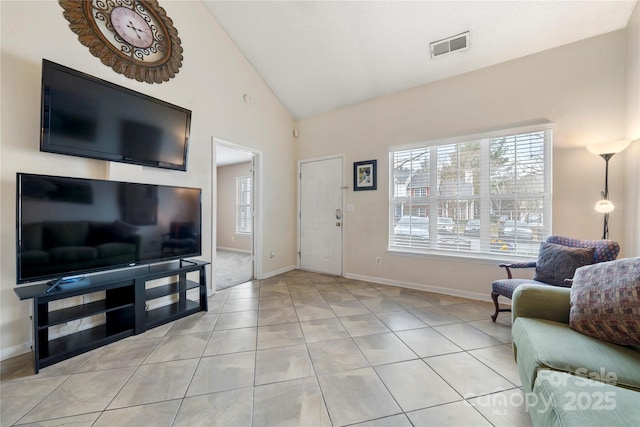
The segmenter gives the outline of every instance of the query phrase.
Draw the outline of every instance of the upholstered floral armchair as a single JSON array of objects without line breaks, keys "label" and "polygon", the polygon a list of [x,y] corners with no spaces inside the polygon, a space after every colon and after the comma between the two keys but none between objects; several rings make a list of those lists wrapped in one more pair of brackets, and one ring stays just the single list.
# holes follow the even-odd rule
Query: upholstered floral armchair
[{"label": "upholstered floral armchair", "polygon": [[[583,240],[553,235],[541,244],[537,261],[503,264],[499,266],[506,269],[507,278],[492,282],[491,296],[495,306],[495,312],[491,317],[495,323],[499,312],[511,311],[509,308],[499,308],[498,297],[502,296],[511,299],[514,291],[518,286],[528,283],[570,287],[573,274],[577,268],[586,265],[615,260],[620,252],[620,247],[617,242],[610,240]],[[521,268],[535,268],[535,276],[531,279],[523,279],[513,278],[511,269],[519,269]]]}]

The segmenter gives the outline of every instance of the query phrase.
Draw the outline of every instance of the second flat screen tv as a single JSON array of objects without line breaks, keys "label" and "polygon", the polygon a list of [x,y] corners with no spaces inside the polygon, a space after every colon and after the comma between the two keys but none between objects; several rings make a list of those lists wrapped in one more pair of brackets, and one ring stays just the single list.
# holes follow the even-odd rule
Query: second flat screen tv
[{"label": "second flat screen tv", "polygon": [[42,151],[155,167],[186,171],[191,115],[191,111],[74,70],[47,60],[43,60],[42,76],[41,133],[40,147]]}]

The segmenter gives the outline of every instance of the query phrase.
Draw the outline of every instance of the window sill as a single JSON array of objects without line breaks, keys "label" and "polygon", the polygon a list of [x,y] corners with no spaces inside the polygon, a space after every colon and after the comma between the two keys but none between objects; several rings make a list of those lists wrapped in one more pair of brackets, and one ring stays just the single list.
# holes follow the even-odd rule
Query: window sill
[{"label": "window sill", "polygon": [[488,264],[495,265],[496,263],[511,262],[536,261],[537,257],[511,254],[500,254],[472,253],[448,252],[444,250],[440,250],[437,252],[429,252],[414,250],[409,248],[389,247],[387,251],[390,254],[400,256],[423,258],[429,259],[440,260],[459,261],[471,263]]}]

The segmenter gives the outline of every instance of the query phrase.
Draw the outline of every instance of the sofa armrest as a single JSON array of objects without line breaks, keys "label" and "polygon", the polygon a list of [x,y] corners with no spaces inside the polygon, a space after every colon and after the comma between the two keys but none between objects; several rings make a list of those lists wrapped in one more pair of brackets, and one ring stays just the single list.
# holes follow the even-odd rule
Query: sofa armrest
[{"label": "sofa armrest", "polygon": [[515,323],[517,317],[522,317],[535,318],[549,320],[569,324],[570,300],[570,289],[548,285],[529,284],[525,284],[516,288],[513,294],[512,301],[512,322]]}]

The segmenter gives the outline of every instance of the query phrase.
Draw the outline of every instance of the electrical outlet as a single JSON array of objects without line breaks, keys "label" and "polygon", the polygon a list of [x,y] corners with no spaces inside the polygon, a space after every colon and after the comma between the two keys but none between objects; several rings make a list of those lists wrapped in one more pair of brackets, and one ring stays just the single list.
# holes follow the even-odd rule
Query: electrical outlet
[{"label": "electrical outlet", "polygon": [[275,258],[275,252],[273,251],[271,251],[269,257],[271,259]]},{"label": "electrical outlet", "polygon": [[376,264],[378,265],[382,265],[382,261],[381,257],[376,257]]}]

